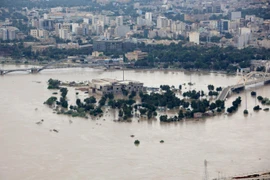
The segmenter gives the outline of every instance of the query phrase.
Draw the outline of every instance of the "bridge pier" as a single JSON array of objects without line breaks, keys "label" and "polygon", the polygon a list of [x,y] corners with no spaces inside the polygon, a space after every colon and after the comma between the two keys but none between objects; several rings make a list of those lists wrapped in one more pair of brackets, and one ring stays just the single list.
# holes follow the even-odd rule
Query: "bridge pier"
[{"label": "bridge pier", "polygon": [[0,70],[0,75],[4,75],[4,71],[2,70]]},{"label": "bridge pier", "polygon": [[39,72],[40,71],[36,68],[31,68],[31,73],[35,74]]},{"label": "bridge pier", "polygon": [[270,80],[265,80],[267,81],[264,81],[265,86],[266,84],[270,84]]},{"label": "bridge pier", "polygon": [[245,89],[245,86],[242,86],[233,88],[232,89],[233,92],[237,92],[241,91]]}]

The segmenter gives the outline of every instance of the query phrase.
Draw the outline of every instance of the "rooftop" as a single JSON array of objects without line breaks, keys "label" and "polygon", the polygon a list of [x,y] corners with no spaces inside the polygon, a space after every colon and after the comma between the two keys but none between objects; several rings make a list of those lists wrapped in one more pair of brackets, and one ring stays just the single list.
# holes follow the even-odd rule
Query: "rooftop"
[{"label": "rooftop", "polygon": [[105,86],[108,85],[116,84],[115,85],[119,84],[120,85],[127,85],[133,83],[142,83],[138,81],[126,80],[122,81],[124,80],[119,80],[107,78],[103,78],[105,79],[93,79],[92,82],[95,83]]},{"label": "rooftop", "polygon": [[97,83],[104,86],[105,85],[111,85],[113,83],[119,82],[115,79],[105,78],[103,79],[93,79],[92,82]]},{"label": "rooftop", "polygon": [[138,81],[125,80],[123,81],[118,81],[118,84],[125,85],[127,85],[133,83],[142,83]]}]

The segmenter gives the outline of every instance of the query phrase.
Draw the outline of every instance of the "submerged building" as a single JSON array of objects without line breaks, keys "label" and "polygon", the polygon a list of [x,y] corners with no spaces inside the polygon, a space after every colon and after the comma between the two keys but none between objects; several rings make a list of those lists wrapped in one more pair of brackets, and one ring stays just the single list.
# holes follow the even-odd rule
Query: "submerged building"
[{"label": "submerged building", "polygon": [[102,95],[105,94],[111,94],[109,93],[116,94],[120,94],[125,90],[129,92],[135,91],[136,92],[145,91],[146,89],[143,85],[143,83],[136,81],[125,80],[121,81],[114,79],[104,78],[106,79],[93,79],[91,83],[89,83],[89,92],[90,92]]}]

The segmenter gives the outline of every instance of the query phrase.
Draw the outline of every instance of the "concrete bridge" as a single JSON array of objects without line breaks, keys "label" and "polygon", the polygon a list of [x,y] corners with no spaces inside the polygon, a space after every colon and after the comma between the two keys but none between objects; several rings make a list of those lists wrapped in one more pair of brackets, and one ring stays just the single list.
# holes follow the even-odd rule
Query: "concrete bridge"
[{"label": "concrete bridge", "polygon": [[101,64],[85,64],[75,65],[70,65],[54,66],[54,65],[58,64],[67,60],[68,59],[63,59],[58,61],[50,63],[42,67],[38,68],[34,68],[18,69],[10,69],[4,70],[6,69],[0,69],[0,75],[3,75],[14,72],[27,72],[35,74],[33,73],[38,73],[46,69],[52,69],[67,68],[76,67],[74,68],[94,67],[102,67],[109,68],[113,66],[125,66],[130,65],[130,63],[116,64],[111,63],[105,64],[107,63]]},{"label": "concrete bridge", "polygon": [[54,62],[48,64],[40,68],[34,68],[18,69],[0,69],[0,75],[3,75],[14,72],[24,72],[37,73],[45,69],[47,69],[51,66],[56,65],[54,64],[60,63],[67,60],[68,59],[64,59]]},{"label": "concrete bridge", "polygon": [[244,89],[245,87],[246,86],[255,84],[262,83],[266,84],[270,82],[270,77],[261,77],[263,78],[256,79],[243,83],[235,85],[231,87],[232,91],[241,90],[239,89]]},{"label": "concrete bridge", "polygon": [[[259,83],[268,84],[270,83],[270,78],[269,73],[265,73],[259,72],[253,71],[255,72],[251,72],[246,75],[242,77],[241,81],[239,82],[235,85],[229,86],[223,89],[221,93],[218,95],[217,99],[219,100],[223,100],[223,101],[229,96],[231,92],[235,91],[239,91],[245,89],[246,86],[257,84]],[[255,75],[261,75],[261,76],[254,79],[251,79],[252,75],[253,77]]]},{"label": "concrete bridge", "polygon": [[23,72],[38,73],[39,71],[39,69],[37,68],[30,68],[26,69],[10,69],[6,70],[0,69],[0,75],[3,75],[14,72],[21,72],[19,71]]},{"label": "concrete bridge", "polygon": [[231,87],[229,86],[225,88],[224,88],[220,94],[218,95],[217,100],[221,100],[224,101],[228,96],[231,92]]}]

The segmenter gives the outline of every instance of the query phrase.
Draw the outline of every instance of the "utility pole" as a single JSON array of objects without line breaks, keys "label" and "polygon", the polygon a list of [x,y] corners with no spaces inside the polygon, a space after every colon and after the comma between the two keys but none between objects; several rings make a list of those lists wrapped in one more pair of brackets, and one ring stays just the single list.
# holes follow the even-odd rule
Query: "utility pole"
[{"label": "utility pole", "polygon": [[204,180],[208,180],[208,176],[207,165],[207,161],[205,159],[204,161],[205,175]]},{"label": "utility pole", "polygon": [[245,102],[246,108],[245,108],[247,111],[247,97],[246,86],[245,88],[246,84],[246,78],[244,76],[244,81],[245,95]]},{"label": "utility pole", "polygon": [[123,82],[124,80],[124,66],[122,66],[123,72]]},{"label": "utility pole", "polygon": [[245,95],[246,107],[245,109],[247,110],[247,96],[246,87],[245,90]]},{"label": "utility pole", "polygon": [[255,107],[257,104],[257,95],[255,95]]},{"label": "utility pole", "polygon": [[189,86],[189,90],[191,90],[192,83],[191,80],[191,73],[190,75],[190,79]]}]

